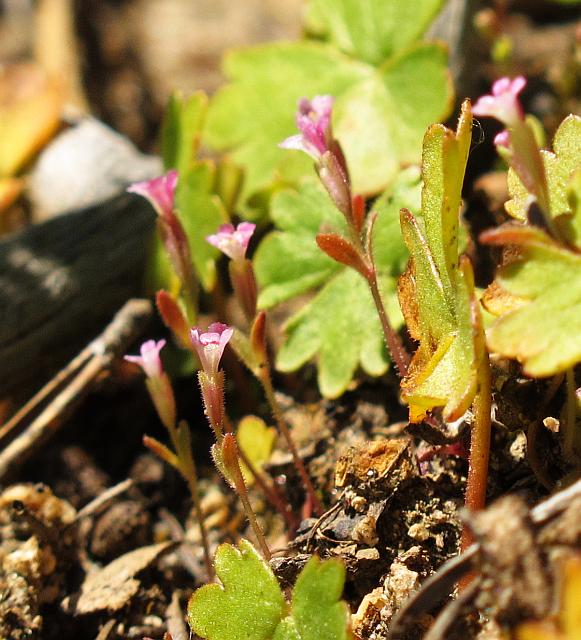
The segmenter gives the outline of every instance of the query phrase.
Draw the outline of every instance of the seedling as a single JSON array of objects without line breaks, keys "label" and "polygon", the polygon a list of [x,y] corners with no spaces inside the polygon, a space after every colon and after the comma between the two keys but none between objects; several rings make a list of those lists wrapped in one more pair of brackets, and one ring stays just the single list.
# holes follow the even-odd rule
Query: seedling
[{"label": "seedling", "polygon": [[329,96],[317,96],[311,101],[304,99],[300,101],[296,119],[300,134],[288,138],[279,145],[284,148],[302,150],[315,160],[315,168],[322,183],[334,204],[344,217],[347,229],[347,236],[336,233],[317,233],[316,240],[319,248],[335,261],[353,269],[367,281],[380,321],[387,347],[400,375],[406,374],[409,358],[398,335],[389,319],[379,288],[378,274],[372,250],[372,239],[373,219],[369,225],[365,225],[365,204],[363,198],[353,196],[346,160],[338,140],[334,137],[331,122],[333,99]]},{"label": "seedling", "polygon": [[[491,421],[491,392],[490,373],[479,306],[475,294],[471,264],[466,257],[459,257],[458,244],[461,191],[471,138],[472,120],[469,101],[463,104],[456,133],[441,125],[432,125],[424,137],[422,170],[423,182],[421,215],[417,216],[402,208],[401,216],[402,232],[411,255],[409,268],[399,281],[400,301],[410,335],[420,343],[402,385],[402,395],[409,405],[410,421],[421,422],[431,410],[441,407],[444,420],[458,420],[472,405],[473,419],[465,503],[471,509],[481,509],[485,504]],[[464,547],[470,542],[465,532]]]},{"label": "seedling", "polygon": [[146,385],[154,405],[161,421],[167,429],[173,449],[172,450],[157,440],[148,436],[144,436],[144,444],[152,451],[168,464],[175,468],[183,477],[188,485],[199,525],[207,572],[210,579],[213,575],[213,570],[207,534],[205,527],[199,494],[196,467],[192,452],[190,429],[188,424],[184,421],[177,423],[175,398],[170,380],[163,368],[159,353],[165,345],[165,341],[147,341],[141,347],[141,356],[125,356],[125,359],[140,366],[146,374]]},{"label": "seedling", "polygon": [[520,221],[529,220],[529,225],[510,223],[482,234],[481,241],[491,244],[518,247],[518,255],[507,261],[497,275],[494,287],[490,287],[484,297],[484,305],[498,317],[488,332],[488,344],[493,351],[522,361],[524,372],[533,377],[544,377],[566,372],[567,388],[567,407],[565,423],[564,451],[570,461],[578,460],[581,453],[580,435],[576,425],[576,383],[573,368],[581,359],[581,162],[579,156],[581,145],[581,118],[571,115],[562,122],[555,135],[552,152],[539,151],[546,179],[549,207],[544,220],[549,219],[551,224],[544,224],[530,215],[536,193],[524,184],[514,169],[509,174],[510,199],[506,205],[507,211]]},{"label": "seedling", "polygon": [[242,361],[256,377],[261,384],[279,430],[285,439],[292,455],[295,466],[303,482],[308,497],[305,515],[309,516],[313,509],[320,514],[322,509],[312,484],[285,420],[273,388],[265,331],[266,316],[264,312],[256,313],[257,293],[256,281],[252,262],[246,259],[246,252],[250,239],[254,233],[255,225],[248,223],[240,223],[236,229],[231,225],[222,225],[216,233],[207,237],[208,242],[218,248],[230,258],[229,271],[232,286],[247,319],[251,324],[250,337],[239,331],[233,343],[234,350]]},{"label": "seedling", "polygon": [[322,561],[315,557],[311,558],[298,577],[290,605],[286,602],[277,580],[269,566],[257,553],[248,541],[242,539],[237,548],[227,544],[220,545],[216,553],[215,562],[216,572],[223,584],[204,585],[194,593],[188,605],[188,620],[193,633],[209,640],[238,640],[242,629],[247,640],[347,640],[351,637],[348,624],[348,610],[346,604],[340,600],[345,577],[344,565],[336,559]]}]

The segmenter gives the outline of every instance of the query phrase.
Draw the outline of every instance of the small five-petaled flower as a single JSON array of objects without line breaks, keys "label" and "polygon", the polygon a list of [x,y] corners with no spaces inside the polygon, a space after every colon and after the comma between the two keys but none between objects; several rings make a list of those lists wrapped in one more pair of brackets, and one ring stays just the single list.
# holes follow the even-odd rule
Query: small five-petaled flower
[{"label": "small five-petaled flower", "polygon": [[225,224],[220,226],[216,234],[208,235],[206,240],[233,260],[238,261],[244,259],[245,257],[249,242],[256,228],[255,224],[248,222],[242,222],[235,227],[231,224]]},{"label": "small five-petaled flower", "polygon": [[198,327],[191,329],[191,337],[192,343],[199,357],[204,373],[209,376],[213,376],[218,372],[219,364],[225,348],[233,334],[233,329],[225,324],[216,322],[209,325],[207,332],[200,332]]}]

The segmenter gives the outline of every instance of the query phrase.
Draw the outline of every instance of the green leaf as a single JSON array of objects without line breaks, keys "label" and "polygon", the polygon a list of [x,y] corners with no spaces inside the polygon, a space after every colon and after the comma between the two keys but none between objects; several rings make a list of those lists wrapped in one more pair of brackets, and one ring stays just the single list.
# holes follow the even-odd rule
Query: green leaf
[{"label": "green leaf", "polygon": [[[189,241],[193,263],[201,283],[205,290],[211,290],[215,283],[216,274],[215,261],[221,253],[206,241],[206,236],[214,233],[219,226],[228,221],[228,216],[219,198],[213,192],[215,169],[212,163],[199,161],[194,163],[180,173],[175,198],[177,213]],[[148,279],[148,288],[153,291],[164,288],[175,292],[175,283],[172,269],[161,242],[156,239]]]},{"label": "green leaf", "polygon": [[[509,304],[498,307],[501,315],[487,332],[487,340],[491,349],[503,355],[516,358],[523,363],[524,371],[531,376],[539,377],[555,375],[581,362],[581,223],[581,118],[570,115],[562,122],[557,131],[553,143],[554,153],[542,151],[550,193],[551,213],[564,237],[570,244],[561,244],[538,228],[509,225],[485,233],[482,239],[488,243],[519,246],[518,257],[501,269],[495,281],[486,292],[491,298],[508,299]],[[513,199],[505,206],[520,217],[526,212],[524,201],[526,194],[522,185],[517,185],[513,175],[511,193]]]},{"label": "green leaf", "polygon": [[[551,214],[553,218],[568,213],[570,209],[567,197],[567,189],[572,172],[580,167],[581,147],[581,116],[570,115],[563,120],[556,132],[553,142],[553,152],[546,150],[541,151],[546,174]],[[507,212],[514,217],[525,221],[530,200],[530,195],[514,171],[510,168],[508,176],[508,185],[511,198],[505,205]]]},{"label": "green leaf", "polygon": [[165,169],[177,169],[180,173],[189,168],[196,156],[207,109],[208,97],[202,92],[198,92],[186,99],[181,93],[177,92],[170,97],[164,116],[161,135],[161,151]]},{"label": "green leaf", "polygon": [[[289,320],[285,329],[288,339],[278,352],[276,364],[281,371],[294,371],[318,354],[318,382],[321,393],[328,398],[338,397],[344,392],[355,374],[359,363],[369,375],[378,376],[387,371],[387,359],[378,316],[367,283],[358,273],[350,269],[342,268],[306,306]],[[382,279],[384,297],[394,297],[395,281]]]},{"label": "green leaf", "polygon": [[215,558],[215,570],[223,585],[214,584],[206,585],[194,592],[188,604],[188,621],[193,632],[201,637],[211,640],[270,640],[286,609],[286,604],[276,578],[267,564],[248,541],[241,539],[238,549],[229,544],[223,544],[218,547]]},{"label": "green leaf", "polygon": [[[207,96],[202,92],[198,92],[186,99],[177,92],[170,98],[162,127],[162,153],[166,169],[178,169],[179,175],[175,198],[177,212],[189,242],[194,266],[201,283],[205,290],[210,290],[214,287],[216,275],[214,264],[220,252],[204,240],[207,236],[215,232],[218,226],[228,221],[228,216],[219,197],[214,194],[217,180],[215,166],[212,162],[196,160],[199,141],[207,110]],[[169,289],[177,293],[175,276],[160,241],[155,241],[148,271],[148,288],[155,291],[161,288]]]},{"label": "green leaf", "polygon": [[321,43],[301,42],[263,45],[231,53],[226,57],[224,72],[231,82],[211,100],[204,140],[213,149],[231,152],[232,158],[246,171],[245,198],[280,181],[293,181],[312,172],[312,162],[306,155],[278,148],[279,143],[296,132],[295,113],[298,99],[319,94],[331,94],[337,99],[336,134],[346,152],[355,191],[377,194],[394,178],[401,164],[418,162],[422,133],[428,124],[447,116],[451,103],[452,92],[446,67],[446,53],[438,45],[417,45],[391,59],[378,68],[354,60]]},{"label": "green leaf", "polygon": [[452,92],[447,69],[447,53],[442,46],[435,44],[418,44],[389,60],[366,79],[354,85],[338,97],[336,108],[335,132],[342,145],[349,167],[355,191],[370,194],[377,193],[390,184],[403,164],[419,163],[422,139],[426,126],[446,118],[451,108]]},{"label": "green leaf", "polygon": [[307,24],[320,37],[324,37],[346,53],[372,64],[379,64],[391,55],[414,42],[422,35],[443,4],[442,0],[417,0],[413,2],[401,2],[401,0],[311,0],[308,8],[310,19]]},{"label": "green leaf", "polygon": [[258,303],[261,308],[268,308],[321,284],[342,267],[322,252],[318,247],[315,240],[316,234],[324,228],[346,231],[346,224],[343,217],[333,204],[324,189],[315,180],[305,180],[298,191],[292,190],[282,190],[273,197],[271,208],[271,218],[279,230],[269,234],[260,244],[254,258],[255,273],[261,290]]},{"label": "green leaf", "polygon": [[[317,287],[322,287],[312,300],[288,321],[286,328],[288,339],[278,353],[277,367],[284,371],[293,371],[317,356],[319,388],[326,397],[337,397],[346,389],[359,365],[370,375],[382,375],[387,369],[387,360],[379,319],[367,284],[360,275],[330,259],[316,245],[315,237],[320,231],[331,230],[346,233],[346,225],[343,217],[331,202],[327,194],[319,184],[305,179],[298,190],[281,190],[272,200],[272,217],[278,228],[263,240],[255,256],[255,270],[262,293],[259,302],[262,307],[269,307]],[[416,208],[419,197],[419,175],[415,168],[402,172],[394,186],[379,199],[374,207],[378,217],[373,231],[374,251],[386,302],[396,324],[401,322],[395,301],[395,278],[408,256],[398,228],[398,213],[401,206]]]},{"label": "green leaf", "polygon": [[520,248],[519,257],[500,271],[497,280],[502,289],[525,300],[516,308],[499,318],[488,331],[487,342],[492,350],[505,356],[519,359],[523,364],[525,373],[534,377],[550,376],[564,371],[581,361],[581,254],[559,245],[541,230],[530,227],[515,227],[511,225],[486,233],[484,239],[489,243],[514,245]]},{"label": "green leaf", "polygon": [[410,408],[410,421],[419,421],[433,408],[443,406],[445,419],[457,419],[468,409],[476,392],[477,354],[474,338],[472,313],[476,307],[472,272],[468,260],[458,261],[459,212],[463,180],[471,138],[472,117],[469,103],[465,102],[456,133],[441,125],[434,125],[428,129],[424,138],[422,172],[423,181],[421,216],[415,217],[408,211],[403,210],[401,220],[403,235],[411,255],[410,264],[407,271],[400,279],[399,289],[401,306],[411,335],[420,343],[411,363],[407,377],[402,382],[402,393]]},{"label": "green leaf", "polygon": [[272,640],[346,640],[351,637],[349,629],[349,612],[346,604],[340,600],[345,578],[345,567],[337,558],[323,561],[316,557],[312,557],[299,575],[294,589],[290,615],[279,624]]},{"label": "green leaf", "polygon": [[312,171],[312,161],[302,154],[281,150],[277,145],[295,132],[295,111],[300,97],[321,94],[339,95],[348,87],[369,74],[371,69],[340,54],[331,47],[314,43],[301,42],[268,44],[228,53],[224,60],[224,73],[232,82],[219,90],[210,103],[205,140],[208,145],[217,150],[232,150],[232,158],[246,170],[245,195],[267,187],[276,179],[294,180]]},{"label": "green leaf", "polygon": [[215,167],[209,162],[195,162],[188,171],[181,173],[176,192],[176,205],[179,216],[189,241],[194,265],[199,276],[202,284],[206,290],[211,290],[215,282],[215,260],[221,253],[206,241],[206,236],[215,233],[219,226],[228,221],[228,217],[219,198],[212,193],[215,175]]}]

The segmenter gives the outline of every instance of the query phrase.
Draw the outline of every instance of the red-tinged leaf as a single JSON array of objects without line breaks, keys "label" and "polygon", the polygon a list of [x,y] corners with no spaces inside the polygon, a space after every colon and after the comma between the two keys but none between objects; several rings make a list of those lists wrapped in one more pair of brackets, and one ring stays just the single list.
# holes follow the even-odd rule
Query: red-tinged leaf
[{"label": "red-tinged leaf", "polygon": [[508,245],[516,248],[509,260],[500,270],[495,281],[501,289],[518,298],[519,304],[501,311],[501,315],[487,331],[487,341],[490,349],[507,357],[515,358],[522,362],[525,373],[535,378],[556,375],[581,362],[581,256],[578,251],[561,245],[540,229],[514,225],[506,225],[497,230],[486,232],[481,240],[489,244]]},{"label": "red-tinged leaf", "polygon": [[156,293],[156,305],[163,322],[174,334],[183,348],[189,349],[191,345],[189,329],[189,324],[177,301],[166,291],[161,290]]},{"label": "red-tinged leaf", "polygon": [[179,470],[179,461],[176,455],[166,446],[154,438],[146,435],[143,435],[143,444],[157,456],[176,469]]},{"label": "red-tinged leaf", "polygon": [[363,196],[357,193],[352,200],[352,208],[353,220],[355,224],[357,231],[360,232],[363,227],[363,224],[365,220],[365,200]]},{"label": "red-tinged leaf", "polygon": [[369,273],[369,267],[365,262],[362,256],[350,242],[344,238],[338,235],[330,233],[321,233],[316,236],[316,242],[320,249],[333,259],[338,262],[354,269],[366,278]]},{"label": "red-tinged leaf", "polygon": [[480,234],[479,238],[481,243],[495,245],[548,245],[548,244],[558,247],[560,246],[554,240],[538,227],[520,225],[509,223],[500,227],[487,230]]}]

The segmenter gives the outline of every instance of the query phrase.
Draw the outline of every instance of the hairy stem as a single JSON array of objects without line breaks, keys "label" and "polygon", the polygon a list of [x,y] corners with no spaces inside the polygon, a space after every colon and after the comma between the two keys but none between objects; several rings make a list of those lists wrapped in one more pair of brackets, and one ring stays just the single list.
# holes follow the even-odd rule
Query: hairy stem
[{"label": "hairy stem", "polygon": [[193,502],[196,518],[198,522],[202,544],[206,568],[209,582],[213,580],[214,574],[214,569],[211,556],[209,542],[205,524],[199,491],[197,478],[197,474],[192,455],[190,459],[191,468],[185,469],[182,473],[187,482]]},{"label": "hairy stem", "polygon": [[389,320],[379,289],[376,270],[372,267],[367,278],[372,295],[380,320],[386,344],[400,377],[405,377],[407,374],[410,357],[401,340],[398,334],[393,328]]},{"label": "hairy stem", "polygon": [[236,490],[242,502],[244,510],[257,539],[266,560],[270,560],[271,553],[263,533],[250,502],[247,489],[239,463],[239,449],[233,434],[229,433],[224,436],[222,447],[222,452],[224,464],[230,475]]},{"label": "hairy stem", "polygon": [[263,388],[279,430],[282,434],[286,441],[292,456],[296,468],[303,482],[308,498],[313,510],[317,515],[321,515],[323,511],[303,462],[299,455],[295,444],[289,429],[283,416],[281,408],[276,398],[272,383],[269,366],[267,365],[262,367],[258,376]]},{"label": "hairy stem", "polygon": [[[238,451],[240,458],[252,475],[266,498],[284,519],[290,531],[296,529],[297,524],[293,516],[289,505],[284,496],[274,484],[269,484],[265,476],[256,467],[246,454],[242,448],[238,446]],[[234,433],[232,425],[228,417],[225,414],[224,423],[224,428],[226,433]]]},{"label": "hairy stem", "polygon": [[[485,506],[491,433],[491,375],[489,361],[486,353],[479,361],[478,370],[478,390],[473,403],[474,422],[471,429],[471,435],[468,476],[465,497],[465,506],[474,511],[480,510]],[[461,544],[462,551],[466,549],[473,541],[471,533],[464,527]]]}]

